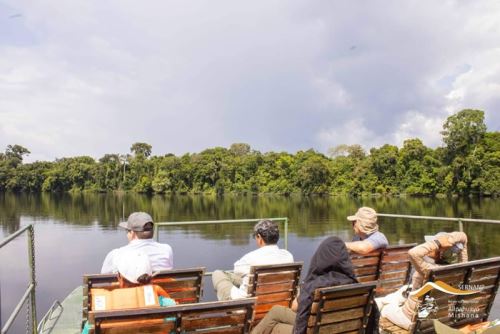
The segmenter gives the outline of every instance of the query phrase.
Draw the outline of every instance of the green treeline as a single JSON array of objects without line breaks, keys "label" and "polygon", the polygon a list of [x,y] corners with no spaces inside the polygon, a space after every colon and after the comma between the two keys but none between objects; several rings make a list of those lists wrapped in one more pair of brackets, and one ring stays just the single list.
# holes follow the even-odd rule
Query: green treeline
[{"label": "green treeline", "polygon": [[97,161],[87,156],[64,158],[51,162],[23,163],[23,156],[31,152],[19,145],[8,145],[4,153],[0,153],[0,191],[29,192],[53,192],[86,191],[105,192],[117,190],[145,193],[183,193],[222,194],[228,193],[251,194],[272,193],[286,195],[294,193],[313,194],[352,195],[381,194],[396,195],[400,194],[430,196],[441,194],[476,195],[500,195],[500,132],[487,132],[483,111],[467,109],[450,116],[444,123],[442,132],[444,147],[433,149],[426,147],[420,139],[407,139],[401,148],[386,144],[379,148],[371,148],[368,154],[358,145],[340,145],[329,150],[329,157],[312,150],[300,151],[295,154],[270,152],[262,153],[243,143],[232,144],[230,148],[215,147],[195,154],[151,156],[152,146],[146,143],[136,143],[131,146],[131,155],[107,154]]}]

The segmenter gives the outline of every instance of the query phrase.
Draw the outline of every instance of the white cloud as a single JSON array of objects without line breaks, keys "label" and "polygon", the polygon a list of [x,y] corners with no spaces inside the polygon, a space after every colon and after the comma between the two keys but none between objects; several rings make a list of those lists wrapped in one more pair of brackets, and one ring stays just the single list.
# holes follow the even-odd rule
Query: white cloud
[{"label": "white cloud", "polygon": [[[338,127],[327,129],[322,129],[318,135],[318,140],[323,143],[325,143],[325,150],[329,148],[344,144],[350,145],[359,144],[363,146],[365,150],[369,150],[369,148],[378,146],[383,144],[382,138],[377,138],[377,136],[362,119],[351,119],[344,123]],[[326,146],[327,142],[331,146]]]},{"label": "white cloud", "polygon": [[[0,147],[15,143],[27,146],[33,153],[29,159],[42,159],[85,154],[99,157],[106,153],[125,153],[135,141],[145,141],[153,145],[153,154],[194,152],[213,146],[228,146],[234,142],[247,142],[257,149],[293,151],[312,147],[322,150],[340,144],[361,144],[368,148],[386,143],[400,145],[406,136],[421,138],[426,145],[439,145],[441,125],[449,114],[466,107],[486,109],[489,129],[499,130],[500,118],[495,112],[499,104],[500,69],[498,64],[500,37],[500,4],[495,1],[462,2],[444,1],[373,2],[367,3],[321,1],[312,3],[304,0],[255,2],[213,1],[182,2],[178,1],[44,1],[9,0],[7,8],[23,15],[15,20],[0,19],[0,28],[10,32],[9,37],[0,38]],[[362,129],[362,135],[349,133],[353,126]]]},{"label": "white cloud", "polygon": [[443,121],[441,117],[437,117],[427,116],[418,112],[411,111],[406,113],[403,120],[392,136],[393,137],[390,141],[402,148],[403,143],[406,139],[417,138],[424,139],[424,145],[434,147],[439,146],[442,144],[440,131],[442,130],[442,125]]}]

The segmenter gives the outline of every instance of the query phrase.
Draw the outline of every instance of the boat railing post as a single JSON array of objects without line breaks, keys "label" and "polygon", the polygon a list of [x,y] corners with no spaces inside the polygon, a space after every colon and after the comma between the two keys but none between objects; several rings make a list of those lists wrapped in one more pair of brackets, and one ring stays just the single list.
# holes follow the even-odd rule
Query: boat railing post
[{"label": "boat railing post", "polygon": [[153,224],[154,228],[153,229],[154,232],[153,237],[158,243],[159,241],[158,224],[154,223]]},{"label": "boat railing post", "polygon": [[285,249],[288,249],[288,217],[286,217],[285,220],[284,224],[285,226]]},{"label": "boat railing post", "polygon": [[36,266],[35,257],[35,250],[34,246],[35,246],[34,226],[30,225],[28,229],[28,254],[30,271],[30,275],[31,283],[33,287],[30,294],[30,301],[31,319],[32,333],[37,334],[37,325],[36,302],[36,274],[35,270]]},{"label": "boat railing post", "polygon": [[460,219],[458,219],[459,231],[462,232],[464,231],[463,221]]}]

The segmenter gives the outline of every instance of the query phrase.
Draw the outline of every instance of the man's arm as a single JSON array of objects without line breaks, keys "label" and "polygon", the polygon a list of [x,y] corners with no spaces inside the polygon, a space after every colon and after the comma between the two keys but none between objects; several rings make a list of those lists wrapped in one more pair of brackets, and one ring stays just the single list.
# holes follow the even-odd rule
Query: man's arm
[{"label": "man's arm", "polygon": [[238,260],[234,263],[234,273],[236,274],[243,275],[241,276],[249,274],[251,265],[250,261],[248,254],[247,254]]},{"label": "man's arm", "polygon": [[422,244],[416,246],[408,251],[410,261],[414,267],[416,271],[418,271],[423,277],[431,269],[438,267],[438,265],[430,263],[424,260],[424,257],[427,256],[433,252],[438,250],[437,244],[433,241],[429,241]]},{"label": "man's arm", "polygon": [[375,250],[374,246],[371,242],[367,240],[362,240],[364,241],[360,241],[346,242],[346,246],[349,251],[359,254],[364,255],[369,253]]},{"label": "man's arm", "polygon": [[167,270],[170,270],[174,268],[173,251],[171,246],[166,244],[165,244],[167,247]]},{"label": "man's arm", "polygon": [[112,250],[112,251],[108,253],[103,263],[101,270],[101,274],[108,274],[116,272],[117,270],[114,265],[113,260],[116,250]]},{"label": "man's arm", "polygon": [[458,254],[458,260],[460,263],[467,262],[468,260],[467,242],[468,242],[466,233],[461,232],[454,232],[450,233],[451,237],[451,241],[453,244],[458,243],[462,243],[464,246],[463,250]]}]

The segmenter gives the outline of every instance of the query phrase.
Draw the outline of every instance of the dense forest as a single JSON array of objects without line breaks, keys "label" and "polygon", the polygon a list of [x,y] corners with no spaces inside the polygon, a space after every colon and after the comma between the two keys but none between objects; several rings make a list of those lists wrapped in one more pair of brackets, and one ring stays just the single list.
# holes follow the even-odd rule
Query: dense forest
[{"label": "dense forest", "polygon": [[218,147],[191,154],[151,156],[152,146],[146,143],[135,143],[130,147],[131,154],[107,154],[98,160],[88,156],[61,158],[53,162],[41,161],[23,164],[23,157],[31,152],[21,145],[8,145],[4,153],[0,153],[0,191],[26,192],[111,191],[131,191],[141,193],[197,193],[222,195],[227,193],[250,194],[262,194],[269,193],[285,195],[296,193],[342,195],[415,195],[424,196],[447,195],[467,195],[496,196],[500,194],[500,132],[487,132],[483,111],[467,109],[448,117],[443,126],[442,137],[444,146],[433,149],[426,147],[419,138],[406,140],[401,148],[387,144],[379,148],[372,148],[367,152],[359,145],[340,145],[329,150],[327,156],[313,150],[300,151],[295,154],[271,152],[263,153],[251,149],[250,145],[243,143],[234,143],[228,148]]}]

